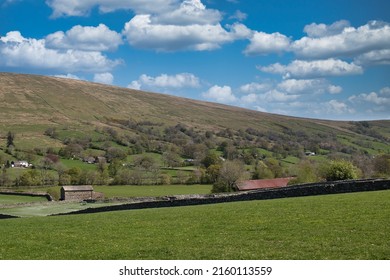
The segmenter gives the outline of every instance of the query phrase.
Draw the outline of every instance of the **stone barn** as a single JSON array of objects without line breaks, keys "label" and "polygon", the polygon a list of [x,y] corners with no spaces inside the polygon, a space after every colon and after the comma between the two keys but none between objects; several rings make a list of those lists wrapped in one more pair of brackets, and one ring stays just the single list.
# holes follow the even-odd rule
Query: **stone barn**
[{"label": "stone barn", "polygon": [[77,201],[92,199],[94,198],[94,191],[92,186],[90,185],[85,185],[83,186],[63,186],[61,189],[61,200],[79,200]]}]

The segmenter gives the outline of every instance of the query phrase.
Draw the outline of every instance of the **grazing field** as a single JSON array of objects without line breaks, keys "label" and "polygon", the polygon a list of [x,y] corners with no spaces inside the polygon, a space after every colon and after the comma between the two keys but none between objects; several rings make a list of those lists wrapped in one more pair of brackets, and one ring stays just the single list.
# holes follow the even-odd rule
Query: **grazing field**
[{"label": "grazing field", "polygon": [[211,191],[212,185],[147,185],[145,186],[94,186],[95,191],[104,193],[106,198],[119,197],[138,197],[159,196],[176,195],[199,194],[209,194]]},{"label": "grazing field", "polygon": [[6,205],[22,203],[37,202],[43,202],[48,200],[44,197],[37,197],[18,195],[8,195],[0,194],[0,209],[2,205]]},{"label": "grazing field", "polygon": [[[142,197],[175,195],[198,194],[210,194],[213,185],[140,185],[142,186],[134,185],[122,185],[120,186],[94,186],[94,191],[105,193],[104,194],[106,198],[121,197],[125,198],[128,197]],[[57,192],[59,194],[61,187],[56,186],[58,187],[44,188],[25,189],[25,191],[36,191],[45,192],[49,190],[53,192]]]},{"label": "grazing field", "polygon": [[37,203],[26,205],[20,205],[10,206],[3,208],[0,207],[0,214],[10,215],[12,216],[25,218],[28,217],[47,216],[56,214],[65,213],[81,210],[88,208],[106,206],[118,204],[119,203],[96,203],[90,204],[79,202],[73,202],[61,203],[49,202],[47,203]]},{"label": "grazing field", "polygon": [[79,215],[0,220],[0,259],[233,259],[390,259],[390,191],[369,192],[245,202],[185,207],[136,210]]},{"label": "grazing field", "polygon": [[[48,201],[44,198],[42,198],[23,196],[16,196],[12,195],[4,196],[0,195],[0,214],[5,214],[23,217],[46,216],[61,213],[65,213],[92,207],[98,207],[118,204],[120,202],[105,202],[89,204],[86,204],[78,202],[57,203],[55,202],[42,204],[22,205],[15,205],[12,207],[7,207],[2,209],[2,205],[14,204],[26,202],[37,202]],[[180,195],[195,194],[209,194],[211,190],[212,185],[151,185],[147,186],[94,186],[95,191],[104,193],[105,198],[122,198],[145,197]],[[59,197],[60,187],[54,187],[50,188],[44,188],[26,189],[26,191],[34,192],[38,191],[43,192],[49,191],[53,193],[58,193]]]}]

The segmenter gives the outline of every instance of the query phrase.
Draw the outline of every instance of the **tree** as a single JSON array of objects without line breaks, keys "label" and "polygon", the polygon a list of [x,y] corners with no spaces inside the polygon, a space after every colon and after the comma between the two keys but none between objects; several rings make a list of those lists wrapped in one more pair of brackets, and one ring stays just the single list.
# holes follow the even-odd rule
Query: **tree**
[{"label": "tree", "polygon": [[14,146],[14,144],[15,134],[10,131],[9,131],[7,135],[7,148],[11,147],[9,146]]},{"label": "tree", "polygon": [[213,184],[212,192],[233,192],[235,189],[235,183],[241,178],[242,178],[245,173],[245,171],[244,164],[240,161],[236,160],[234,161],[227,161],[222,164],[217,181]]},{"label": "tree", "polygon": [[81,170],[79,167],[73,167],[66,171],[66,172],[70,177],[70,183],[73,185],[79,184],[80,180]]},{"label": "tree", "polygon": [[20,176],[20,185],[25,186],[35,186],[40,184],[41,182],[41,178],[39,173],[36,169],[32,169],[24,173]]},{"label": "tree", "polygon": [[379,177],[383,177],[390,176],[390,154],[382,154],[384,155],[377,156],[374,160],[374,169],[375,175]]},{"label": "tree", "polygon": [[259,179],[271,179],[275,178],[275,176],[271,169],[264,163],[264,162],[260,161],[255,165],[254,173],[253,174],[252,179],[256,180]]},{"label": "tree", "polygon": [[60,149],[59,155],[60,154],[62,156],[67,158],[80,157],[84,149],[83,148],[80,144],[74,143],[70,143],[65,147]]},{"label": "tree", "polygon": [[328,181],[345,180],[358,178],[358,174],[359,172],[358,168],[354,166],[351,162],[344,160],[333,160],[325,169],[325,179]]},{"label": "tree", "polygon": [[312,183],[317,182],[319,181],[319,177],[317,173],[318,169],[317,170],[317,165],[314,161],[308,160],[302,160],[298,165],[297,173],[297,177],[290,181],[289,184],[308,183]]},{"label": "tree", "polygon": [[106,152],[106,157],[108,162],[110,162],[115,159],[119,160],[123,160],[127,157],[127,153],[123,150],[119,148],[115,147],[109,147]]},{"label": "tree", "polygon": [[135,167],[140,169],[142,170],[151,171],[157,164],[158,166],[157,162],[152,156],[148,155],[139,155],[134,159],[134,163]]},{"label": "tree", "polygon": [[7,169],[5,168],[1,168],[0,181],[0,186],[8,186],[11,182],[11,180],[8,174],[7,173]]},{"label": "tree", "polygon": [[182,162],[182,161],[179,155],[176,153],[172,151],[166,151],[168,152],[164,152],[162,156],[162,159],[165,165],[169,167],[177,167],[181,166]]},{"label": "tree", "polygon": [[215,183],[218,179],[219,174],[221,169],[221,165],[219,164],[211,164],[206,170],[206,174],[207,182],[210,183]]},{"label": "tree", "polygon": [[219,157],[216,153],[210,151],[206,156],[201,162],[204,166],[206,168],[207,168],[212,165],[217,165],[221,163],[221,159]]}]

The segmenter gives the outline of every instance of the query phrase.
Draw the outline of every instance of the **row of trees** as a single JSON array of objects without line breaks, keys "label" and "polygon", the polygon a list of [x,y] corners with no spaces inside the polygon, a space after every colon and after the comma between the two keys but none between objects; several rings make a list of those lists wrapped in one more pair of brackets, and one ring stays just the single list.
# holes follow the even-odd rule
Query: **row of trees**
[{"label": "row of trees", "polygon": [[[332,149],[333,141],[337,141],[337,137],[333,135],[323,135],[319,133],[310,138],[304,131],[294,131],[284,128],[284,132],[262,132],[251,128],[235,131],[227,129],[216,132],[209,131],[203,132],[182,125],[178,125],[161,129],[157,129],[155,124],[149,122],[141,123],[127,122],[120,125],[137,131],[140,135],[132,136],[121,133],[111,127],[95,129],[101,138],[94,140],[90,137],[68,138],[61,139],[64,145],[61,149],[34,149],[28,152],[16,149],[14,144],[15,134],[10,131],[7,135],[7,152],[16,158],[23,159],[27,157],[31,159],[43,158],[35,162],[35,170],[11,180],[6,170],[2,170],[0,185],[7,185],[90,184],[155,184],[178,183],[210,183],[220,185],[226,169],[234,174],[236,170],[240,170],[241,176],[250,179],[272,178],[297,175],[296,182],[318,181],[327,178],[324,166],[330,163],[321,164],[315,161],[308,161],[306,157],[302,156],[305,147],[309,147],[313,151],[320,151],[324,149]],[[363,154],[358,154],[351,158],[354,168],[353,177],[360,177],[385,176],[390,173],[388,166],[388,155],[379,156],[373,159]],[[100,155],[97,170],[84,170],[76,168],[66,169],[61,163],[62,158],[81,159],[93,155]],[[191,164],[197,166],[196,170],[190,173],[178,171],[174,177],[161,169],[164,167],[172,168],[183,166],[183,158],[191,158]],[[294,170],[286,169],[281,163],[281,159],[288,155],[295,155],[303,159]],[[44,134],[48,136],[60,140],[60,135],[55,128],[48,128]],[[161,155],[162,165],[153,158],[143,153],[146,151],[157,153]],[[140,154],[131,162],[126,162],[127,157],[133,153]],[[271,155],[259,152],[259,147],[273,151]],[[226,159],[226,163],[222,162],[221,156]],[[230,179],[228,185],[227,189],[231,188]],[[342,166],[347,165],[344,161]]]}]

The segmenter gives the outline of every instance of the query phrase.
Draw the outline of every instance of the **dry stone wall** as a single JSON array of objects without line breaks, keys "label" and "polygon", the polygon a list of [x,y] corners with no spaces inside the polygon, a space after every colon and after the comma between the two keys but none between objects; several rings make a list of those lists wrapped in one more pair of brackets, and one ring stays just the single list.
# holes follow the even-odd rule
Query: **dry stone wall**
[{"label": "dry stone wall", "polygon": [[145,199],[141,201],[134,201],[118,205],[95,208],[91,208],[58,215],[63,215],[101,212],[137,209],[185,206],[208,204],[243,201],[272,199],[294,197],[321,195],[356,192],[371,191],[386,190],[390,189],[390,180],[362,180],[346,181],[328,182],[312,184],[297,185],[274,189],[252,191],[223,194],[175,196]]}]

